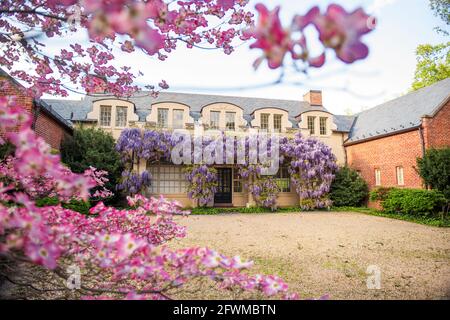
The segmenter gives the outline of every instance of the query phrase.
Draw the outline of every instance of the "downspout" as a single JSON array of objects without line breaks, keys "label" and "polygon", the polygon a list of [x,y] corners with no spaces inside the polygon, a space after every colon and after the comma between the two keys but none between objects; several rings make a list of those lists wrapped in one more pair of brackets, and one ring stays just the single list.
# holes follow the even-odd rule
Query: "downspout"
[{"label": "downspout", "polygon": [[342,146],[344,150],[344,159],[345,167],[349,166],[348,165],[348,161],[347,152],[345,145],[344,132],[341,133],[342,141]]},{"label": "downspout", "polygon": [[421,144],[422,150],[422,157],[424,157],[426,152],[426,148],[425,143],[424,135],[422,126],[421,125],[418,127]]},{"label": "downspout", "polygon": [[31,127],[33,131],[35,131],[37,120],[38,117],[40,113],[40,105],[35,102],[37,101],[33,101],[34,110],[33,111],[33,119]]}]

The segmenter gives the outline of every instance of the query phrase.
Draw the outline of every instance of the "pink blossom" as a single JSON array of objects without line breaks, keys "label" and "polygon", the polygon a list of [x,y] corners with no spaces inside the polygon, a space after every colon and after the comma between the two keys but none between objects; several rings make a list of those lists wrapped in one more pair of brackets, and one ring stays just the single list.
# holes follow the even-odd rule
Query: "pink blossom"
[{"label": "pink blossom", "polygon": [[336,52],[338,58],[347,63],[352,63],[357,60],[366,58],[369,51],[367,46],[361,42],[362,35],[369,33],[374,28],[369,28],[369,16],[360,8],[357,9],[350,13],[340,6],[336,4],[331,4],[327,9],[326,14],[317,16],[314,20],[314,24],[319,32],[321,40],[326,47],[333,48]]}]

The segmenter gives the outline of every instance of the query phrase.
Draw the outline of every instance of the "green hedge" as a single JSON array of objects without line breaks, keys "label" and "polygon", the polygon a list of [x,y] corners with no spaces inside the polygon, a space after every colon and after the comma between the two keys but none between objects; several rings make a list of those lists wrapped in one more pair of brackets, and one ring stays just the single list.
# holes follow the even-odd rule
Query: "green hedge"
[{"label": "green hedge", "polygon": [[[61,203],[61,207],[68,209],[84,214],[88,215],[91,207],[91,205],[89,201],[85,201],[72,199],[68,202]],[[45,197],[47,198],[37,199],[35,202],[36,206],[40,207],[49,206],[55,206],[59,204],[60,203],[58,199],[54,197]]]},{"label": "green hedge", "polygon": [[403,214],[417,216],[430,216],[437,215],[442,209],[446,202],[445,196],[441,192],[433,190],[409,189],[392,189],[388,191],[381,204],[385,212],[390,213]]}]

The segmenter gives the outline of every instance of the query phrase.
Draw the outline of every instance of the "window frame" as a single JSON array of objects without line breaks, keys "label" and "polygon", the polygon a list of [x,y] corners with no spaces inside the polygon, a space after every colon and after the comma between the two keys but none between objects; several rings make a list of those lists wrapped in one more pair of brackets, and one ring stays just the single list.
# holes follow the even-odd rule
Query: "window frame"
[{"label": "window frame", "polygon": [[[183,129],[184,127],[184,114],[185,110],[181,109],[176,109],[175,107],[172,111],[172,125],[174,129]],[[180,122],[178,127],[178,123],[176,117],[177,112],[179,115],[181,112],[181,119],[178,120],[181,120],[181,124]]]},{"label": "window frame", "polygon": [[319,117],[319,131],[320,135],[327,135],[327,124],[328,118],[326,117]]},{"label": "window frame", "polygon": [[397,185],[402,186],[406,185],[405,184],[404,179],[404,170],[403,166],[396,166],[396,171]]},{"label": "window frame", "polygon": [[233,168],[233,193],[243,193],[244,191],[243,184],[243,180],[240,174],[239,175],[239,171],[237,168]]},{"label": "window frame", "polygon": [[310,133],[310,135],[315,135],[315,124],[316,116],[307,116],[307,127]]},{"label": "window frame", "polygon": [[375,186],[379,186],[383,185],[381,183],[381,170],[379,168],[375,168]]},{"label": "window frame", "polygon": [[[116,106],[115,119],[115,126],[118,127],[127,127],[128,121],[128,107],[126,106]],[[123,112],[124,117],[123,121],[123,125],[122,126],[120,122],[119,124],[119,110],[124,110],[124,114]]]},{"label": "window frame", "polygon": [[[263,131],[268,131],[269,129],[270,118],[270,114],[268,113],[261,113],[260,116],[260,129]],[[267,117],[267,120],[268,121],[263,121],[263,119],[266,120],[264,117]],[[263,124],[265,124],[264,128],[263,125]]]},{"label": "window frame", "polygon": [[[278,171],[276,175],[273,176],[273,179],[280,189],[280,193],[291,193],[292,191],[291,176],[290,174],[287,166],[280,166]],[[279,184],[285,182],[284,183],[288,186],[284,187]]]},{"label": "window frame", "polygon": [[[170,195],[185,194],[187,191],[188,183],[182,166],[170,165],[151,165],[147,164],[147,170],[152,176],[152,184],[148,188],[149,194],[165,194]],[[161,185],[163,181],[165,185]],[[160,177],[163,175],[163,178]]]},{"label": "window frame", "polygon": [[[110,105],[100,105],[99,118],[100,126],[103,127],[111,127],[112,123],[112,106]],[[104,116],[104,112],[102,112],[106,109],[109,110],[109,121],[107,125],[104,124],[103,120]]]},{"label": "window frame", "polygon": [[[221,113],[220,111],[212,110],[210,111],[209,128],[215,130],[221,129],[220,128],[220,117]],[[217,117],[217,119],[213,119],[213,113],[215,117],[216,115]],[[213,124],[214,121],[214,126]]]},{"label": "window frame", "polygon": [[[236,117],[237,113],[232,111],[226,111],[225,114],[225,126],[226,130],[236,131]],[[228,116],[231,115],[233,116],[232,122],[227,121],[229,120],[228,117]],[[232,123],[232,126],[230,126],[228,125]]]},{"label": "window frame", "polygon": [[[282,125],[283,115],[281,114],[274,114],[273,117],[273,124],[274,132],[281,132],[282,130]],[[279,124],[279,127],[276,125]]]},{"label": "window frame", "polygon": [[[160,128],[169,128],[169,108],[157,108],[157,127]],[[161,123],[160,119],[163,119],[163,117],[160,117],[160,111],[162,116],[163,113],[161,112],[166,112],[165,123],[166,121],[165,126],[163,125],[164,123]]]}]

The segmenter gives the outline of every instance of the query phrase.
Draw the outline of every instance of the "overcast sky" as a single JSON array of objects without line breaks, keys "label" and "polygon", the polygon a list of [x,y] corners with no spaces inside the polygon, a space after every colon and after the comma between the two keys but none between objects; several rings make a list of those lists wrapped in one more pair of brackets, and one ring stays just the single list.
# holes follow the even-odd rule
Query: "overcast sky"
[{"label": "overcast sky", "polygon": [[[371,107],[407,92],[412,82],[415,66],[415,50],[417,45],[427,43],[436,44],[448,40],[436,33],[433,28],[438,25],[442,26],[442,22],[434,16],[428,5],[429,0],[334,0],[349,10],[353,10],[359,6],[374,14],[378,20],[378,25],[375,31],[364,37],[364,42],[370,47],[370,56],[366,59],[348,66],[335,59],[332,51],[327,57],[328,61],[325,67],[310,74],[309,78],[300,77],[303,85],[280,85],[261,88],[244,90],[236,88],[271,82],[278,78],[278,72],[267,68],[264,63],[256,72],[252,67],[252,63],[261,53],[257,50],[250,50],[247,43],[240,45],[230,57],[218,50],[185,49],[182,45],[163,62],[151,57],[140,55],[132,60],[128,56],[118,57],[118,62],[129,65],[144,72],[145,76],[139,81],[143,83],[154,83],[164,78],[169,84],[171,91],[229,95],[299,100],[305,92],[311,89],[323,89],[324,105],[332,112],[338,114],[345,114],[350,111],[357,112],[364,108]],[[331,1],[305,0],[251,0],[249,6],[252,10],[256,2],[263,2],[270,8],[281,4],[281,14],[284,25],[288,25],[293,15],[305,13],[312,5],[319,4],[324,10]]]}]

